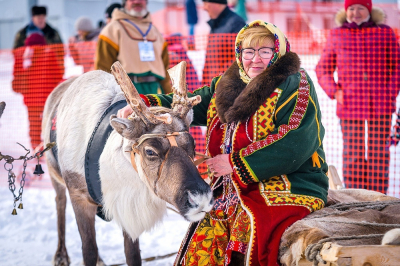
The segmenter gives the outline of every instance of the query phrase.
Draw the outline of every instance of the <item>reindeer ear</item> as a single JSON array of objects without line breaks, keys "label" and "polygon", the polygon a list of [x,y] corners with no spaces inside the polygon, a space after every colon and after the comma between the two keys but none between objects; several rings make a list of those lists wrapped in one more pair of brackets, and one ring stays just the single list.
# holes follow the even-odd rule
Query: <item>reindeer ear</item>
[{"label": "reindeer ear", "polygon": [[124,118],[118,118],[114,115],[113,114],[110,118],[110,122],[112,127],[122,136],[127,139],[131,140],[135,140],[141,136],[144,133],[145,127],[144,123],[140,120],[133,119],[133,120],[128,119]]},{"label": "reindeer ear", "polygon": [[190,109],[187,114],[185,118],[185,122],[188,127],[189,128],[193,120],[193,109]]}]

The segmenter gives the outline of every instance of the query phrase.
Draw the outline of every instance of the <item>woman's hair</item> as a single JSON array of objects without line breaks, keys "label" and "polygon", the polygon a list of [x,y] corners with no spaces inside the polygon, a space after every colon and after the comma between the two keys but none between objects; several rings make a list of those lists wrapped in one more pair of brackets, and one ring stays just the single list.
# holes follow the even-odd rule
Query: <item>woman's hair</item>
[{"label": "woman's hair", "polygon": [[274,34],[270,32],[267,28],[260,26],[256,26],[250,28],[246,30],[242,33],[242,45],[241,45],[243,48],[259,46],[263,44],[266,40],[271,40],[274,44],[276,39],[274,35]]}]

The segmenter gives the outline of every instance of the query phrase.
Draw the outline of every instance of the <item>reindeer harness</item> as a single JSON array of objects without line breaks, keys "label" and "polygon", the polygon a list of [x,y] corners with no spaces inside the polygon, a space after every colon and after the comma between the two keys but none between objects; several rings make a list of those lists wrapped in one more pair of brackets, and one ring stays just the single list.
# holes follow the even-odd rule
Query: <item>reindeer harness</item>
[{"label": "reindeer harness", "polygon": [[[111,67],[111,71],[124,94],[128,104],[130,105],[133,111],[132,114],[140,118],[145,125],[151,124],[156,125],[162,123],[170,124],[173,120],[169,114],[156,114],[152,113],[142,100],[138,92],[120,63],[117,60]],[[183,119],[194,106],[201,102],[201,97],[197,96],[189,98],[187,97],[186,74],[186,62],[183,61],[176,66],[168,70],[168,74],[170,75],[174,92],[173,101],[171,105],[173,113]],[[168,138],[171,147],[175,146],[178,147],[175,137],[181,134],[190,134],[186,131],[161,134],[144,134],[138,139],[137,143],[132,146],[131,156],[131,163],[134,169],[138,172],[135,160],[136,153],[139,153],[137,148],[147,139],[152,138]],[[159,168],[158,175],[154,183],[154,192],[157,196],[156,185],[161,176],[162,170],[168,156],[170,149],[166,153],[164,160]],[[195,163],[192,158],[189,159]],[[150,180],[146,177],[150,184]]]},{"label": "reindeer harness", "polygon": [[[132,145],[132,151],[130,152],[131,162],[132,165],[136,172],[138,172],[137,166],[135,160],[135,155],[138,154],[140,156],[138,148],[145,140],[153,138],[167,138],[170,144],[170,148],[169,148],[161,165],[159,169],[157,178],[154,182],[154,192],[157,196],[157,183],[160,179],[165,162],[167,161],[170,150],[173,146],[178,147],[176,139],[176,136],[184,134],[188,134],[190,133],[186,131],[183,131],[179,132],[173,132],[171,133],[169,132],[165,134],[145,134],[140,137],[136,143]],[[189,155],[190,160],[197,166],[205,160],[207,156],[202,155],[205,157],[197,160],[193,160]],[[150,183],[150,181],[146,175],[146,177],[148,182]]]}]

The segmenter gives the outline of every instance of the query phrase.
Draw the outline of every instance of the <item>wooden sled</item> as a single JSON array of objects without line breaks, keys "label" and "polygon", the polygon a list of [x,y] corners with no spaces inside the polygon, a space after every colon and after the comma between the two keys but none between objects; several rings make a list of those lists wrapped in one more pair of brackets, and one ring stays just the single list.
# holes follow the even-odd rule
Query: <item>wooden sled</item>
[{"label": "wooden sled", "polygon": [[328,169],[328,173],[327,173],[329,180],[329,188],[332,189],[336,190],[338,189],[342,189],[344,188],[341,180],[337,171],[336,167],[332,165],[330,165]]},{"label": "wooden sled", "polygon": [[[379,245],[381,239],[369,240],[361,240],[362,244],[350,245],[341,245],[332,241],[327,242],[320,244],[317,250],[318,256],[327,263],[318,262],[312,262],[306,259],[305,254],[308,252],[304,249],[312,242],[311,247],[316,244],[319,240],[310,241],[306,238],[316,238],[320,239],[320,236],[312,236],[318,230],[318,222],[326,218],[319,218],[316,211],[312,216],[317,217],[316,222],[311,222],[307,228],[307,224],[300,226],[309,231],[309,234],[301,235],[301,228],[293,230],[294,228],[288,228],[293,231],[286,235],[294,235],[304,240],[305,242],[294,239],[290,244],[290,241],[286,241],[285,245],[291,244],[292,255],[287,256],[288,253],[283,254],[290,258],[287,262],[291,261],[292,264],[286,266],[292,266],[296,265],[303,266],[311,266],[315,265],[322,266],[388,266],[400,265],[400,245]],[[343,195],[343,202],[351,202],[351,197],[344,198],[353,194],[350,190],[342,189],[344,188],[335,166],[331,165],[328,172],[330,190],[329,194],[338,199]],[[360,190],[360,194],[369,193],[372,195],[373,201],[378,202],[393,201],[397,199],[376,192]],[[345,222],[352,215],[345,217],[338,217],[338,222]],[[335,232],[327,237],[336,237]],[[382,230],[377,232],[375,233],[383,234]],[[292,226],[298,226],[299,221]],[[400,206],[400,199],[399,201],[397,207]]]},{"label": "wooden sled", "polygon": [[[327,264],[319,263],[318,266],[390,266],[400,265],[400,246],[384,245],[373,245],[351,246],[343,246],[330,242],[326,242],[320,252],[321,257]],[[304,258],[299,261],[299,266],[314,266],[313,262],[308,261],[308,260]]]}]

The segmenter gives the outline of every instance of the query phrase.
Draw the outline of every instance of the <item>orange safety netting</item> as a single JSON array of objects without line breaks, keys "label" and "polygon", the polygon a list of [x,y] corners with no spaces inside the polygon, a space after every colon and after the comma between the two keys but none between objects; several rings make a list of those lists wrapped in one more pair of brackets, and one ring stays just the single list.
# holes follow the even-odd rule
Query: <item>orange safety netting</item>
[{"label": "orange safety netting", "polygon": [[[346,187],[355,188],[366,188],[399,196],[400,186],[400,145],[396,146],[400,133],[400,123],[395,114],[400,105],[399,91],[400,87],[400,57],[398,45],[398,33],[385,28],[373,28],[355,32],[351,30],[320,31],[316,30],[298,33],[287,33],[292,51],[298,53],[303,67],[312,79],[318,95],[325,132],[324,147],[327,163],[335,165],[343,179]],[[35,147],[40,141],[41,115],[46,97],[60,81],[93,70],[96,42],[65,45],[54,45],[42,47],[24,47],[11,51],[0,51],[0,81],[2,88],[0,101],[6,101],[7,106],[3,116],[0,120],[0,151],[4,154],[21,155],[15,149],[17,141],[28,147]],[[188,61],[187,80],[189,92],[211,83],[212,78],[224,72],[234,60],[234,46],[235,34],[201,36],[182,36],[166,37],[171,67],[183,60]],[[196,149],[200,152],[205,153],[205,128],[196,127],[190,130],[196,141]]]}]

